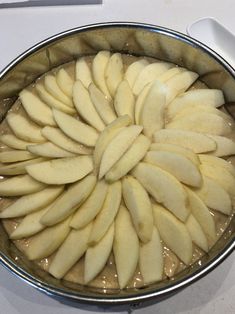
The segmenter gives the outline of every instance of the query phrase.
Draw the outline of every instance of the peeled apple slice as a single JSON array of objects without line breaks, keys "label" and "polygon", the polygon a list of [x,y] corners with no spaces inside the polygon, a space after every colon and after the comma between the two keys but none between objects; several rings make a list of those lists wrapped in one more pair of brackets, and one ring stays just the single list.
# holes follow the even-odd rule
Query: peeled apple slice
[{"label": "peeled apple slice", "polygon": [[144,105],[145,100],[150,89],[152,85],[152,83],[148,83],[142,90],[137,97],[135,105],[135,114],[134,112],[135,118],[135,122],[136,124],[140,124],[140,116],[142,109]]},{"label": "peeled apple slice", "polygon": [[76,80],[80,80],[86,88],[93,82],[92,78],[91,71],[87,63],[84,58],[80,58],[76,61],[75,74]]},{"label": "peeled apple slice", "polygon": [[215,141],[216,145],[216,149],[214,151],[210,152],[210,154],[218,157],[223,157],[231,155],[235,155],[235,143],[233,140],[226,137],[215,135],[208,135],[208,137]]},{"label": "peeled apple slice", "polygon": [[143,59],[140,59],[130,64],[127,69],[124,75],[124,79],[128,81],[130,87],[133,88],[135,81],[139,74],[143,69],[145,67],[149,64],[147,60]]},{"label": "peeled apple slice", "polygon": [[125,207],[121,205],[119,212],[115,221],[115,231],[113,249],[118,277],[117,277],[120,289],[123,289],[127,285],[129,281],[133,276],[137,266],[139,258],[139,244],[138,237],[132,223],[130,215]]},{"label": "peeled apple slice", "polygon": [[0,175],[14,175],[25,174],[27,173],[26,168],[26,166],[33,164],[36,164],[45,161],[45,158],[41,158],[34,158],[29,160],[13,163],[9,165],[4,165],[0,167]]},{"label": "peeled apple slice", "polygon": [[134,115],[135,99],[131,89],[127,81],[125,80],[124,80],[118,85],[114,100],[114,107],[118,116],[122,116],[123,115],[128,114],[132,120],[133,122],[134,120]]},{"label": "peeled apple slice", "polygon": [[91,172],[93,169],[92,157],[88,156],[79,156],[75,157],[71,157],[56,159],[54,159],[37,164],[31,165],[26,167],[28,174],[32,177],[41,182],[49,184],[62,184],[71,183],[81,179]]},{"label": "peeled apple slice", "polygon": [[191,213],[187,220],[185,225],[190,234],[192,241],[200,248],[205,252],[208,252],[208,243],[205,235],[200,225]]},{"label": "peeled apple slice", "polygon": [[10,151],[4,151],[0,152],[0,162],[3,163],[11,163],[28,160],[38,157],[33,154],[29,152],[24,150],[25,151],[16,150],[12,150]]},{"label": "peeled apple slice", "polygon": [[69,97],[72,98],[72,93],[74,81],[68,73],[64,68],[60,68],[58,72],[56,74],[56,81],[59,87],[63,92],[65,94]]},{"label": "peeled apple slice", "polygon": [[154,205],[153,210],[155,218],[155,223],[158,229],[161,238],[164,242],[179,258],[181,260],[188,266],[192,259],[192,242],[191,237],[185,225],[180,221],[173,215],[163,207],[159,205]]},{"label": "peeled apple slice", "polygon": [[217,167],[220,167],[225,169],[232,174],[235,178],[235,169],[234,165],[224,159],[220,158],[219,158],[215,156],[204,154],[199,154],[199,158],[201,163],[204,164],[202,163],[213,165]]},{"label": "peeled apple slice", "polygon": [[158,167],[145,163],[141,162],[133,169],[132,173],[137,179],[157,202],[161,203],[168,209],[178,218],[184,222],[187,218],[189,214],[189,211],[187,207],[187,195],[183,187],[177,179],[169,173],[165,171]]},{"label": "peeled apple slice", "polygon": [[41,135],[41,128],[24,117],[18,114],[14,113],[9,113],[6,118],[7,122],[11,129],[18,138],[28,142],[37,142],[35,143],[41,142],[45,142],[45,138]]},{"label": "peeled apple slice", "polygon": [[165,72],[160,75],[157,79],[159,81],[163,83],[169,80],[174,76],[185,71],[186,71],[186,69],[181,67],[174,67],[172,68],[171,68]]},{"label": "peeled apple slice", "polygon": [[15,149],[21,150],[25,150],[27,149],[27,145],[30,145],[34,143],[30,142],[27,142],[20,139],[15,136],[16,135],[10,134],[4,134],[0,136],[0,141],[9,147]]},{"label": "peeled apple slice", "polygon": [[70,157],[75,156],[74,154],[65,150],[50,142],[48,142],[40,144],[36,145],[31,145],[27,146],[28,151],[35,155],[46,157],[55,158]]},{"label": "peeled apple slice", "polygon": [[108,88],[109,92],[112,97],[114,97],[115,94],[118,86],[121,81],[122,81],[123,77],[123,66],[122,55],[119,53],[114,53],[110,58],[106,68],[105,73],[106,84]]}]

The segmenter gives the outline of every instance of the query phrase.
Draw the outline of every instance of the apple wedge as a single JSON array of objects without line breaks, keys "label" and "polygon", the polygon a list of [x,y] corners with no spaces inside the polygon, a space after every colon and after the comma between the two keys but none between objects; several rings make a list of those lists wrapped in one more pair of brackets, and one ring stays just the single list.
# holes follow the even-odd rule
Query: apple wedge
[{"label": "apple wedge", "polygon": [[37,142],[35,143],[41,142],[45,142],[45,138],[41,135],[41,128],[39,127],[35,124],[31,122],[23,116],[20,115],[15,113],[11,113],[7,115],[6,119],[8,124],[13,132],[18,138],[28,142]]},{"label": "apple wedge", "polygon": [[215,141],[216,145],[216,149],[212,152],[210,152],[210,154],[218,157],[223,157],[233,155],[235,155],[235,143],[233,140],[226,137],[213,135],[208,135],[211,139]]},{"label": "apple wedge", "polygon": [[103,122],[97,112],[92,102],[88,91],[84,86],[80,80],[79,80],[74,83],[73,92],[73,99],[75,107],[79,114],[88,124],[92,126],[99,131],[103,130],[105,126]]},{"label": "apple wedge", "polygon": [[50,208],[42,218],[40,222],[44,225],[49,226],[53,225],[63,220],[75,212],[80,205],[86,200],[91,193],[96,183],[96,179],[94,175],[89,175],[84,179],[69,186],[67,190],[63,192],[53,205]]},{"label": "apple wedge", "polygon": [[154,142],[159,143],[165,143],[178,145],[191,150],[195,153],[201,153],[208,152],[212,151],[216,149],[216,142],[211,138],[203,134],[195,132],[182,130],[164,129],[158,131],[154,133]]},{"label": "apple wedge", "polygon": [[72,93],[74,81],[72,78],[64,68],[60,68],[58,72],[56,74],[56,81],[59,87],[65,95],[66,95],[70,98],[72,98]]},{"label": "apple wedge", "polygon": [[146,163],[140,162],[132,171],[132,173],[143,186],[156,201],[163,204],[167,208],[178,218],[185,222],[189,214],[189,209],[186,207],[187,203],[187,195],[183,187],[177,179],[169,173],[165,171],[158,167]]},{"label": "apple wedge", "polygon": [[59,87],[57,83],[56,78],[55,76],[51,74],[47,74],[44,79],[44,86],[48,93],[49,93],[55,98],[66,105],[73,108],[73,103],[72,99],[65,94]]},{"label": "apple wedge", "polygon": [[11,178],[5,179],[0,181],[0,196],[17,196],[29,194],[40,191],[46,187],[45,184],[42,183],[35,180],[31,177],[28,175],[20,175]]},{"label": "apple wedge", "polygon": [[91,100],[93,103],[95,108],[105,124],[108,124],[114,121],[117,117],[114,111],[111,103],[105,96],[96,86],[95,84],[91,83],[89,86],[89,93]]},{"label": "apple wedge", "polygon": [[212,179],[208,177],[204,176],[203,177],[203,182],[202,187],[198,189],[194,189],[194,191],[199,197],[208,207],[228,215],[231,213],[232,209],[232,205],[230,197],[228,193],[225,189]]},{"label": "apple wedge", "polygon": [[70,225],[72,228],[79,229],[83,228],[95,218],[102,208],[107,194],[108,189],[108,185],[106,184],[104,180],[100,181],[98,181],[94,189],[91,193],[89,197],[87,199],[78,209],[74,215],[71,221]]},{"label": "apple wedge", "polygon": [[3,210],[0,214],[0,218],[12,218],[24,216],[31,213],[36,211],[48,205],[62,193],[64,187],[62,186],[58,186],[60,187],[49,187],[38,192],[23,196],[19,198],[12,204]]},{"label": "apple wedge", "polygon": [[172,250],[184,264],[189,265],[192,259],[192,241],[189,233],[184,223],[183,223],[163,207],[159,205],[153,205],[153,211],[155,219],[155,223],[158,229],[161,238],[170,250]]},{"label": "apple wedge", "polygon": [[173,66],[169,63],[163,62],[154,62],[144,67],[137,77],[133,86],[133,93],[136,95],[138,95],[145,86],[146,85],[151,82],[157,79],[161,74],[165,72]]},{"label": "apple wedge", "polygon": [[126,175],[129,171],[135,167],[141,159],[143,159],[150,145],[150,140],[145,136],[141,134],[135,139],[135,140],[131,146],[109,171],[107,172],[105,176],[105,180],[110,183],[111,183],[121,178]]},{"label": "apple wedge", "polygon": [[92,149],[80,144],[77,142],[68,137],[58,128],[47,126],[42,129],[41,132],[44,137],[51,142],[56,145],[67,151],[72,153],[84,155],[88,155],[92,153]]},{"label": "apple wedge", "polygon": [[216,166],[216,167],[220,167],[225,169],[232,174],[235,178],[235,169],[234,165],[227,161],[225,159],[210,155],[204,154],[200,154],[198,155],[201,163],[203,164],[203,163]]},{"label": "apple wedge", "polygon": [[147,60],[143,59],[141,59],[132,63],[128,66],[126,71],[124,75],[124,79],[128,82],[130,87],[133,88],[135,81],[139,74],[144,68],[145,67],[149,64]]},{"label": "apple wedge", "polygon": [[139,120],[141,125],[143,125],[143,132],[147,137],[152,138],[154,132],[163,128],[165,123],[165,116],[164,114],[166,102],[166,90],[165,85],[160,82],[156,80],[152,85],[144,101],[142,109],[140,113],[140,115]]},{"label": "apple wedge", "polygon": [[114,237],[114,222],[109,228],[105,235],[103,237],[95,246],[91,247],[88,248],[86,252],[84,266],[84,282],[87,283],[94,279],[102,270],[104,267],[110,255],[112,249]]},{"label": "apple wedge", "polygon": [[38,181],[48,184],[62,184],[71,183],[81,179],[91,172],[93,169],[92,157],[88,156],[79,156],[75,157],[71,157],[56,159],[54,159],[36,164],[30,165],[26,167],[26,170],[29,175]]},{"label": "apple wedge", "polygon": [[34,144],[31,142],[27,142],[20,139],[15,136],[16,135],[10,134],[4,134],[0,136],[0,141],[4,144],[11,148],[21,150],[25,150],[27,149],[27,145]]},{"label": "apple wedge", "polygon": [[159,81],[163,83],[169,80],[174,76],[183,72],[187,70],[186,69],[181,67],[176,66],[176,67],[171,68],[165,72],[160,75],[157,79]]},{"label": "apple wedge", "polygon": [[108,99],[111,99],[111,96],[108,89],[105,78],[105,73],[107,66],[109,62],[110,56],[110,52],[108,51],[100,51],[94,58],[92,64],[92,72],[94,81],[97,86],[103,93]]},{"label": "apple wedge", "polygon": [[65,150],[50,142],[46,142],[41,144],[35,145],[28,145],[27,147],[28,151],[35,155],[44,157],[57,158],[68,157],[72,157],[76,155],[72,153]]},{"label": "apple wedge", "polygon": [[194,89],[181,94],[174,99],[169,105],[167,109],[167,114],[170,119],[171,119],[181,110],[185,108],[186,108],[200,104],[200,105],[213,107],[215,108],[219,107],[225,103],[223,94],[221,90],[213,89]]},{"label": "apple wedge", "polygon": [[11,163],[23,161],[29,160],[37,157],[36,155],[32,153],[25,150],[19,151],[21,150],[11,150],[7,151],[4,151],[0,152],[0,162],[3,163]]},{"label": "apple wedge", "polygon": [[76,62],[75,70],[75,74],[76,80],[80,80],[86,88],[93,82],[92,77],[91,71],[85,59],[83,58],[79,58]]},{"label": "apple wedge", "polygon": [[91,231],[92,225],[91,223],[84,228],[80,230],[71,230],[69,234],[58,250],[53,259],[49,267],[49,273],[53,275],[54,277],[59,279],[63,277],[69,270],[82,256],[86,251],[88,247],[88,239]]},{"label": "apple wedge", "polygon": [[124,68],[123,64],[122,55],[119,53],[114,53],[110,58],[106,68],[105,71],[105,76],[106,84],[108,88],[109,92],[112,97],[114,97],[115,94],[118,86],[123,79],[124,72],[123,68]]},{"label": "apple wedge", "polygon": [[104,152],[110,142],[122,129],[123,128],[131,124],[131,118],[127,115],[125,115],[118,118],[108,125],[101,133],[96,142],[94,151],[93,155],[94,163],[94,168],[97,172],[100,165],[101,160]]},{"label": "apple wedge", "polygon": [[56,124],[54,120],[52,112],[50,107],[46,104],[35,94],[26,89],[25,89],[20,92],[19,97],[22,105],[25,110],[30,118],[35,122],[40,125],[46,125],[55,126]]},{"label": "apple wedge", "polygon": [[135,122],[136,124],[140,124],[140,114],[144,105],[145,100],[150,89],[152,85],[152,81],[151,83],[148,83],[142,90],[137,97],[135,105],[134,113],[135,117]]},{"label": "apple wedge", "polygon": [[121,130],[110,142],[107,146],[103,154],[100,165],[99,175],[99,179],[101,179],[111,168],[122,156],[128,149],[132,144],[137,137],[141,132],[143,128],[142,126],[132,125],[133,126],[126,127]]},{"label": "apple wedge", "polygon": [[0,175],[5,175],[9,176],[14,175],[25,174],[27,173],[26,168],[26,166],[33,164],[36,164],[42,162],[46,160],[45,158],[36,158],[11,164],[7,165],[4,165],[0,167]]},{"label": "apple wedge", "polygon": [[182,155],[175,152],[163,151],[151,151],[146,154],[144,161],[146,162],[155,165],[168,172],[178,179],[180,181],[185,184],[195,187],[200,187],[202,183],[202,179],[200,171],[197,165],[196,165],[190,160],[186,157]]},{"label": "apple wedge", "polygon": [[118,85],[114,100],[114,107],[116,112],[118,116],[121,116],[127,114],[129,115],[132,121],[134,121],[134,115],[135,99],[131,89],[127,81],[125,80],[124,80]]},{"label": "apple wedge", "polygon": [[200,161],[197,155],[191,150],[187,148],[173,144],[163,143],[152,143],[150,147],[150,151],[163,151],[174,152],[178,154],[180,154],[192,161],[194,164],[198,166],[200,163]]},{"label": "apple wedge", "polygon": [[47,228],[36,235],[30,240],[30,245],[29,245],[24,253],[25,253],[29,260],[35,260],[44,258],[49,256],[57,250],[61,245],[64,241],[68,235],[70,231],[69,223],[71,218],[69,217],[64,221],[56,225],[49,228]]},{"label": "apple wedge", "polygon": [[60,128],[67,136],[76,141],[82,144],[89,146],[95,146],[98,137],[98,133],[95,129],[80,121],[60,111],[54,109],[53,112],[54,117],[57,123]]},{"label": "apple wedge", "polygon": [[130,176],[128,176],[123,179],[122,184],[123,197],[126,205],[131,215],[134,226],[137,234],[140,239],[143,243],[147,243],[151,240],[153,231],[153,221],[152,206],[148,195],[146,191],[142,185],[134,178]]},{"label": "apple wedge", "polygon": [[192,241],[201,249],[205,252],[208,252],[209,248],[208,247],[208,242],[203,230],[202,229],[200,225],[192,214],[190,214],[185,224],[185,225],[187,229],[190,234]]},{"label": "apple wedge", "polygon": [[118,281],[120,289],[122,289],[127,286],[128,283],[134,274],[136,270],[139,258],[139,242],[138,237],[132,223],[130,215],[127,209],[123,206],[120,206],[119,212],[115,221],[115,231],[113,249],[118,277]]},{"label": "apple wedge", "polygon": [[171,122],[166,125],[166,129],[175,129],[191,131],[208,134],[217,135],[225,135],[230,133],[231,132],[231,128],[228,123],[228,122],[219,116],[215,114],[204,112],[198,112],[200,113],[195,113],[192,115],[186,115],[179,119],[175,120]]},{"label": "apple wedge", "polygon": [[114,220],[117,213],[118,212],[121,200],[121,183],[118,181],[114,183],[110,185],[109,185],[106,197],[102,208],[98,215],[96,217],[93,226],[91,234],[89,240],[89,244],[93,246],[97,244],[107,231]]},{"label": "apple wedge", "polygon": [[49,93],[47,91],[43,85],[39,83],[38,82],[35,86],[37,92],[40,98],[50,107],[61,111],[71,115],[75,114],[76,112],[75,108],[70,107],[54,97]]},{"label": "apple wedge", "polygon": [[153,228],[152,236],[151,240],[147,243],[141,243],[140,245],[140,249],[139,262],[140,272],[143,278],[145,284],[149,284],[162,280],[163,274],[163,268],[164,264],[163,255],[163,251],[162,244],[160,238],[159,233],[156,227]]}]

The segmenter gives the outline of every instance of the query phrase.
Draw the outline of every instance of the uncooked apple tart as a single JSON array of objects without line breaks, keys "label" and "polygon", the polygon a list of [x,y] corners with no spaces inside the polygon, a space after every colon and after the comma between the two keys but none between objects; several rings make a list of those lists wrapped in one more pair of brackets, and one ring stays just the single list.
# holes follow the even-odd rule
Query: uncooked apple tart
[{"label": "uncooked apple tart", "polygon": [[196,262],[212,247],[232,217],[235,192],[235,171],[231,155],[235,154],[234,131],[234,122],[222,107],[224,103],[223,93],[219,90],[209,88],[198,79],[198,74],[170,63],[148,58],[101,51],[95,55],[82,58],[54,69],[20,92],[19,97],[1,124],[0,181],[1,210],[0,217],[9,237],[25,256],[56,278],[106,289],[121,289],[141,286],[172,278],[177,273]]}]

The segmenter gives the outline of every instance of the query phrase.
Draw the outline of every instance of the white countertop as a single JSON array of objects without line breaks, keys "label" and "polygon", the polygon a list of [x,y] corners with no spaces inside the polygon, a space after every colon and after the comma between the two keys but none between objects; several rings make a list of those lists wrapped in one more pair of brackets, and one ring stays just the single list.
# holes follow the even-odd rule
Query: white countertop
[{"label": "white countertop", "polygon": [[[10,9],[0,9],[0,70],[14,58],[26,49],[49,36],[67,29],[82,25],[100,22],[113,21],[131,21],[144,22],[168,27],[185,33],[187,25],[204,16],[213,16],[235,33],[235,21],[234,17],[235,5],[235,0],[225,0],[218,2],[214,0],[200,0],[194,1],[182,0],[104,0],[102,5],[86,5],[62,7],[53,7]],[[136,309],[135,313],[143,313],[176,314],[180,313],[225,314],[235,313],[235,254],[232,254],[224,263],[204,278],[169,299],[156,304],[152,304],[142,309]],[[106,309],[81,305],[76,307],[63,304],[37,291],[14,276],[0,266],[0,314],[40,314],[64,314],[96,312],[112,313],[112,309]],[[122,312],[116,308],[115,313]]]}]

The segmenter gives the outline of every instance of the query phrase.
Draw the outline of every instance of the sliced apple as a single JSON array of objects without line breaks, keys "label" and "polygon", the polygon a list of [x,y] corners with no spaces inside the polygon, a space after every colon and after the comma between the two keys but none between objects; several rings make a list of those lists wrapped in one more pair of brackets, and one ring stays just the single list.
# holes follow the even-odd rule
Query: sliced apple
[{"label": "sliced apple", "polygon": [[56,198],[60,195],[63,190],[64,186],[61,186],[57,187],[49,187],[38,192],[23,196],[19,198],[12,204],[3,210],[0,214],[0,218],[11,218],[24,216],[40,209],[48,205],[49,204]]},{"label": "sliced apple", "polygon": [[148,195],[146,191],[142,185],[134,178],[130,176],[128,176],[123,179],[122,184],[123,195],[125,203],[131,215],[134,226],[137,234],[141,241],[145,243],[149,242],[151,240],[153,231],[153,221],[152,206]]},{"label": "sliced apple", "polygon": [[96,140],[97,142],[98,135],[97,131],[93,128],[82,122],[60,111],[54,109],[53,112],[54,117],[58,125],[64,133],[72,139],[78,142],[88,146],[95,146]]},{"label": "sliced apple", "polygon": [[135,167],[138,163],[145,155],[150,145],[150,140],[146,137],[144,135],[140,134],[135,140],[131,146],[109,171],[107,172],[105,176],[105,180],[110,183],[111,183],[121,178],[127,174],[131,169]]},{"label": "sliced apple", "polygon": [[144,67],[137,77],[134,84],[133,89],[133,93],[136,95],[138,95],[145,86],[146,85],[151,82],[157,79],[161,74],[165,72],[173,66],[169,63],[163,62],[154,62]]},{"label": "sliced apple", "polygon": [[227,215],[231,213],[232,209],[232,205],[231,200],[228,193],[225,189],[212,179],[208,177],[204,176],[203,177],[203,184],[201,188],[199,189],[194,189],[194,191],[199,197],[208,207],[221,212]]},{"label": "sliced apple", "polygon": [[86,252],[88,245],[88,241],[89,235],[91,231],[92,225],[90,224],[84,228],[80,230],[71,230],[68,236],[62,244],[53,259],[49,267],[49,273],[55,277],[59,279],[63,277],[69,270],[82,256]]},{"label": "sliced apple", "polygon": [[206,235],[208,239],[211,244],[215,244],[214,243],[216,239],[216,229],[215,222],[208,208],[205,204],[197,195],[197,194],[188,188],[186,188],[187,193],[188,195],[189,203],[190,211],[191,209],[193,215],[196,219],[200,225],[202,229]]},{"label": "sliced apple", "polygon": [[114,107],[118,116],[122,116],[123,115],[128,114],[132,120],[133,122],[134,120],[134,115],[135,99],[131,89],[128,82],[125,80],[124,80],[118,85],[114,100]]},{"label": "sliced apple", "polygon": [[73,98],[74,104],[80,116],[89,124],[99,131],[103,130],[105,126],[103,122],[97,112],[92,102],[88,91],[84,86],[80,80],[78,80],[74,83],[73,92]]},{"label": "sliced apple", "polygon": [[165,119],[164,114],[166,102],[166,90],[165,85],[160,82],[156,80],[152,85],[148,93],[147,94],[143,104],[142,111],[141,109],[139,120],[140,120],[140,124],[143,125],[143,133],[150,138],[152,138],[154,132],[163,128],[165,123]]},{"label": "sliced apple", "polygon": [[180,181],[188,185],[196,187],[200,187],[202,183],[202,179],[200,171],[197,165],[196,165],[190,160],[186,157],[182,155],[175,152],[163,151],[151,151],[146,154],[144,161],[151,164],[155,165],[166,171],[170,173]]},{"label": "sliced apple", "polygon": [[28,151],[35,155],[41,156],[44,157],[56,158],[69,157],[75,156],[76,155],[72,153],[65,150],[50,142],[46,142],[41,144],[35,145],[31,145],[27,146]]},{"label": "sliced apple", "polygon": [[35,180],[31,177],[28,175],[21,175],[6,179],[0,181],[0,196],[17,196],[29,194],[40,191],[41,190],[45,188],[45,184],[42,183]]},{"label": "sliced apple", "polygon": [[48,140],[54,144],[69,152],[77,154],[88,155],[86,154],[91,154],[92,150],[92,149],[85,146],[73,140],[65,135],[59,128],[55,128],[48,126],[44,127],[41,131],[42,135]]},{"label": "sliced apple", "polygon": [[124,75],[124,79],[128,81],[130,87],[133,88],[135,81],[139,74],[144,68],[145,67],[149,64],[147,60],[143,59],[141,59],[132,63],[128,66],[126,71]]},{"label": "sliced apple", "polygon": [[69,114],[72,115],[76,113],[76,112],[75,108],[70,107],[54,97],[49,93],[47,91],[43,85],[39,83],[38,82],[35,86],[37,92],[39,96],[49,107],[54,108]]},{"label": "sliced apple", "polygon": [[52,227],[48,228],[47,228],[36,235],[31,239],[30,244],[27,248],[25,252],[25,253],[29,260],[35,260],[44,258],[49,256],[57,250],[64,241],[68,235],[70,231],[69,223],[70,221],[70,217],[64,221]]},{"label": "sliced apple", "polygon": [[154,199],[158,202],[163,204],[167,208],[178,218],[185,222],[189,214],[188,208],[186,207],[187,203],[187,195],[183,187],[177,179],[173,176],[167,172],[158,167],[145,163],[141,162],[133,169],[132,173],[139,181]]},{"label": "sliced apple", "polygon": [[152,81],[151,83],[148,83],[142,90],[137,97],[137,99],[135,105],[135,114],[134,112],[135,118],[135,122],[136,124],[140,124],[140,114],[144,105],[145,100],[150,89],[152,85]]},{"label": "sliced apple", "polygon": [[160,75],[157,79],[159,81],[163,83],[169,80],[174,76],[185,71],[186,71],[186,69],[181,67],[177,67],[179,66],[171,68],[170,69]]},{"label": "sliced apple", "polygon": [[143,128],[142,126],[141,126],[134,125],[127,127],[120,131],[110,142],[104,152],[101,161],[100,165],[99,178],[100,180],[111,168],[122,156],[128,149],[132,144],[137,137],[141,132]]},{"label": "sliced apple", "polygon": [[47,91],[49,93],[55,98],[66,105],[73,108],[73,103],[72,99],[65,94],[59,87],[57,83],[56,78],[55,76],[51,74],[47,74],[44,79],[44,84],[45,88]]},{"label": "sliced apple", "polygon": [[75,74],[76,80],[80,80],[86,88],[93,82],[92,78],[91,71],[85,59],[84,58],[80,58],[76,61],[76,65]]},{"label": "sliced apple", "polygon": [[27,145],[34,144],[31,142],[27,142],[20,139],[15,136],[16,135],[10,134],[4,134],[0,136],[0,141],[4,144],[11,148],[21,150],[25,150],[27,149]]},{"label": "sliced apple", "polygon": [[40,130],[42,129],[35,124],[31,122],[23,116],[20,115],[15,113],[11,113],[7,115],[6,119],[11,129],[18,138],[24,140],[28,142],[37,142],[35,143],[41,142],[45,142],[45,139],[41,134]]},{"label": "sliced apple", "polygon": [[84,270],[84,282],[87,283],[94,279],[102,270],[104,267],[110,255],[112,249],[114,236],[114,222],[109,228],[108,230],[101,240],[94,246],[87,249],[85,257]]},{"label": "sliced apple", "polygon": [[140,244],[140,248],[139,265],[141,274],[143,278],[145,284],[149,284],[162,280],[163,274],[163,268],[164,264],[163,257],[163,250],[160,238],[159,233],[156,227],[153,228],[152,236],[151,240],[147,243],[142,243]]},{"label": "sliced apple", "polygon": [[71,221],[70,225],[72,228],[79,229],[83,228],[95,218],[102,208],[107,194],[108,186],[103,179],[102,181],[98,181],[94,189],[91,193],[90,195],[84,203],[79,207],[77,211],[74,215]]},{"label": "sliced apple", "polygon": [[192,241],[200,248],[205,252],[208,252],[209,248],[208,247],[208,242],[203,230],[202,229],[200,225],[192,214],[190,214],[185,224],[186,227],[190,234]]},{"label": "sliced apple", "polygon": [[76,211],[79,206],[84,202],[91,193],[95,185],[96,181],[95,176],[91,175],[82,180],[71,185],[69,187],[57,200],[50,208],[44,216],[42,217],[40,222],[44,225],[49,226],[53,225],[63,220],[69,216]]},{"label": "sliced apple", "polygon": [[154,142],[159,143],[164,143],[173,144],[181,146],[185,148],[191,149],[194,153],[199,153],[208,152],[212,151],[216,149],[216,142],[211,138],[203,134],[202,134],[195,132],[182,130],[164,129],[165,130],[160,130],[154,133]]},{"label": "sliced apple", "polygon": [[63,92],[65,94],[70,98],[72,98],[72,93],[74,81],[72,78],[64,68],[60,68],[58,72],[56,74],[56,81],[59,87]]},{"label": "sliced apple", "polygon": [[110,52],[108,51],[100,51],[94,58],[92,64],[92,70],[93,78],[95,83],[107,98],[109,99],[112,97],[111,96],[108,89],[105,78],[105,73],[110,57]]},{"label": "sliced apple", "polygon": [[224,159],[215,156],[204,154],[199,154],[199,156],[201,163],[203,163],[213,165],[217,167],[221,167],[225,169],[229,172],[235,177],[235,169],[234,165]]},{"label": "sliced apple", "polygon": [[119,212],[115,221],[115,233],[114,240],[113,249],[118,277],[118,281],[120,289],[124,289],[134,274],[138,263],[139,255],[139,244],[138,237],[132,223],[130,215],[127,209],[123,206],[120,206]]},{"label": "sliced apple", "polygon": [[96,171],[98,170],[100,163],[102,157],[105,150],[112,139],[120,132],[122,128],[131,124],[131,118],[127,115],[125,115],[118,118],[108,125],[101,133],[96,142],[94,151],[93,155],[94,161],[94,167]]},{"label": "sliced apple", "polygon": [[152,143],[150,147],[150,151],[163,151],[174,152],[180,154],[184,156],[190,160],[196,165],[200,165],[200,161],[197,155],[191,150],[187,148],[173,144],[163,143]]},{"label": "sliced apple", "polygon": [[173,121],[166,125],[166,129],[176,129],[192,131],[209,134],[216,135],[225,135],[230,133],[231,132],[231,128],[228,123],[228,122],[219,116],[215,114],[204,112],[198,112],[200,113],[195,113],[192,115],[189,114],[184,116],[183,117]]},{"label": "sliced apple", "polygon": [[31,153],[25,150],[19,151],[21,150],[9,150],[11,151],[6,151],[0,152],[0,162],[3,163],[11,163],[28,160],[38,157]]},{"label": "sliced apple", "polygon": [[106,68],[105,70],[105,74],[106,84],[108,88],[109,92],[112,97],[114,97],[115,94],[118,86],[122,80],[124,74],[123,67],[122,55],[119,53],[114,53],[110,58]]},{"label": "sliced apple", "polygon": [[188,107],[197,105],[199,104],[204,106],[208,106],[216,108],[219,107],[225,103],[224,99],[223,94],[221,90],[213,89],[194,89],[181,94],[174,99],[169,105],[167,109],[167,113],[169,118],[171,119],[172,118],[181,110]]},{"label": "sliced apple", "polygon": [[20,92],[19,97],[22,105],[25,110],[31,119],[35,122],[40,125],[46,125],[55,126],[56,124],[54,120],[52,112],[50,107],[42,101],[40,99],[37,95],[33,93],[26,89],[25,89]]},{"label": "sliced apple", "polygon": [[208,135],[211,139],[215,141],[216,145],[216,149],[212,152],[210,152],[210,154],[218,157],[223,157],[233,155],[235,155],[235,143],[233,140],[226,137],[215,135]]},{"label": "sliced apple", "polygon": [[49,184],[62,184],[71,183],[81,179],[91,172],[93,168],[92,158],[89,156],[79,156],[77,157],[70,157],[57,159],[53,159],[49,161],[45,161],[40,163],[27,166],[26,169],[29,175],[38,181]]},{"label": "sliced apple", "polygon": [[93,246],[93,245],[97,244],[107,231],[110,226],[113,222],[118,211],[120,205],[121,199],[121,183],[118,181],[109,186],[107,194],[102,208],[98,215],[97,215],[93,225],[92,231],[89,240],[89,244]]},{"label": "sliced apple", "polygon": [[184,264],[189,265],[192,259],[192,241],[189,233],[185,225],[180,221],[173,215],[163,207],[159,205],[154,205],[153,210],[155,218],[155,223],[158,229],[161,238],[170,250],[171,250],[178,256],[180,260],[182,260]]},{"label": "sliced apple", "polygon": [[110,102],[101,91],[97,88],[95,84],[91,83],[89,86],[89,92],[91,100],[93,103],[98,113],[106,125],[107,124],[108,124],[115,120],[117,117]]},{"label": "sliced apple", "polygon": [[26,168],[26,166],[33,164],[36,164],[42,162],[46,160],[45,158],[35,158],[33,159],[32,159],[20,162],[9,164],[11,165],[4,165],[0,167],[0,174],[3,175],[14,175],[25,174],[27,173]]}]

